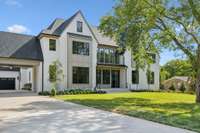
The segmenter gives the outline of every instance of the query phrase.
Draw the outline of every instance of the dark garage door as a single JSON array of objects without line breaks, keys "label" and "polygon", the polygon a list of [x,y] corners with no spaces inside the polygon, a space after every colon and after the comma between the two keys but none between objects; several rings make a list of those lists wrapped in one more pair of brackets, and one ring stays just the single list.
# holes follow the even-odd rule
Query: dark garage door
[{"label": "dark garage door", "polygon": [[0,78],[0,90],[15,90],[15,78]]}]

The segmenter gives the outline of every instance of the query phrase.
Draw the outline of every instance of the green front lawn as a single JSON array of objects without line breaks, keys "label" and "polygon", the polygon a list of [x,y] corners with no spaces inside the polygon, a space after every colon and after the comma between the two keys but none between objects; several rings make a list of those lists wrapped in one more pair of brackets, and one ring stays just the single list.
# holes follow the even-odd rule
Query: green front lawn
[{"label": "green front lawn", "polygon": [[178,127],[183,128],[189,129],[195,131],[200,132],[200,104],[195,104],[195,95],[185,94],[176,93],[148,92],[136,92],[132,93],[125,93],[105,94],[101,95],[97,94],[79,95],[71,95],[57,96],[56,98],[88,106],[109,111],[115,112],[131,116],[133,116],[145,119]]}]

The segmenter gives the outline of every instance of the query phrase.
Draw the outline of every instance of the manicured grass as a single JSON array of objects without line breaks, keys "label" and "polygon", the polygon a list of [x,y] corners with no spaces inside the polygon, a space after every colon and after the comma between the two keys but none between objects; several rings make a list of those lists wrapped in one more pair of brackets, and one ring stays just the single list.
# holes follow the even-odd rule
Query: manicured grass
[{"label": "manicured grass", "polygon": [[101,95],[97,94],[79,95],[68,95],[60,96],[56,97],[56,98],[88,106],[109,111],[115,112],[127,115],[141,118],[153,121],[170,125],[195,131],[200,132],[200,104],[195,104],[195,95],[176,93],[153,92],[136,92],[132,93],[125,93],[105,94]]}]

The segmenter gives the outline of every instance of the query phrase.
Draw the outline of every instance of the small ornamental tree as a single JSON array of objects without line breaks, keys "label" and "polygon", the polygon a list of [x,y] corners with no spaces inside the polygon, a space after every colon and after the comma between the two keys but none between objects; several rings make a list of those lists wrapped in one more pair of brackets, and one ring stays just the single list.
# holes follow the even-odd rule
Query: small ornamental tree
[{"label": "small ornamental tree", "polygon": [[[62,64],[57,60],[53,62],[49,67],[49,80],[52,84],[52,89],[55,89],[56,91],[58,83],[62,81],[64,77],[62,68]],[[55,91],[52,90],[52,92],[56,93],[55,92]]]}]

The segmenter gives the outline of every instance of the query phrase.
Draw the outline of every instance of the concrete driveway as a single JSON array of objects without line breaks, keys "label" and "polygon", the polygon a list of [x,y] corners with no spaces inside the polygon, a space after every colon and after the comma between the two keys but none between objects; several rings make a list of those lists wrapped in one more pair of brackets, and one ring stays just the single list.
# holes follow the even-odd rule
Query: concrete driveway
[{"label": "concrete driveway", "polygon": [[23,93],[25,94],[0,94],[0,133],[193,133],[183,129],[176,128],[139,119],[122,115],[117,114],[104,111],[75,104],[72,103],[59,101],[52,98],[37,96],[33,94]]}]

